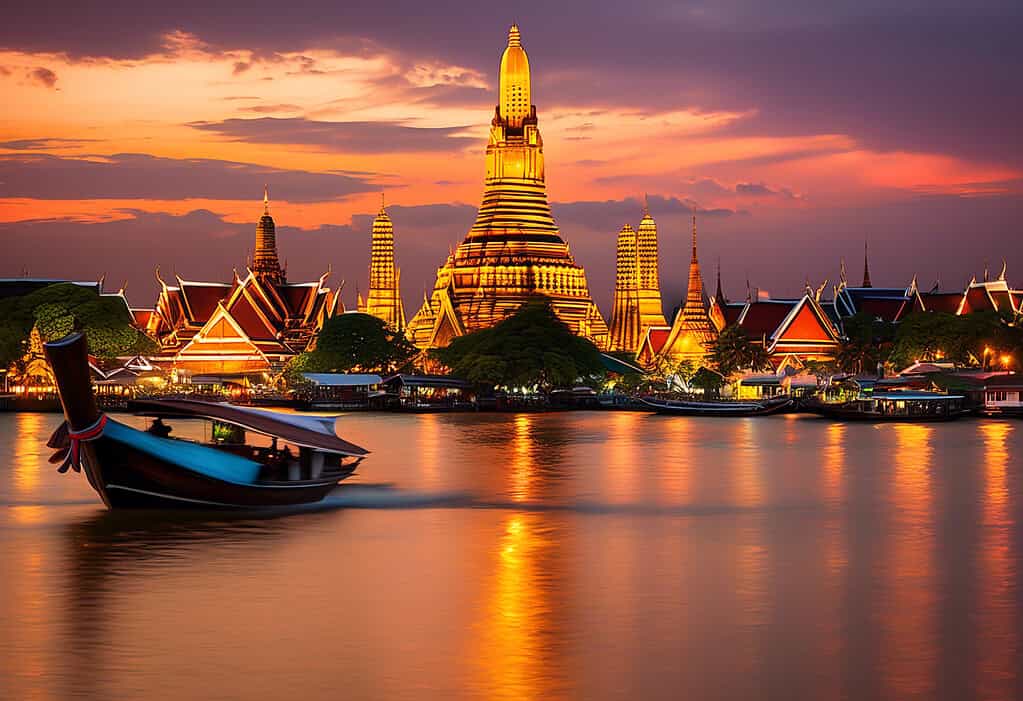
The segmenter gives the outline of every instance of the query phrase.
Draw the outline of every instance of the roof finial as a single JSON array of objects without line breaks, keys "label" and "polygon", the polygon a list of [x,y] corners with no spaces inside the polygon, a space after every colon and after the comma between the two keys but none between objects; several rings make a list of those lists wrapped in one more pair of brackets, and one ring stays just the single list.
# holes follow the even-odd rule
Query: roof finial
[{"label": "roof finial", "polygon": [[264,183],[264,214],[269,215],[269,197],[268,184]]},{"label": "roof finial", "polygon": [[868,257],[868,244],[866,240],[864,242],[864,272],[862,286],[864,288],[871,288],[872,286],[869,270]]},{"label": "roof finial", "polygon": [[385,192],[382,191],[380,194],[381,194],[381,203],[380,214],[386,214]]},{"label": "roof finial", "polygon": [[650,217],[649,208],[648,195],[644,192],[643,207],[643,218],[647,218]]},{"label": "roof finial", "polygon": [[1003,258],[1001,271],[1000,272],[998,278],[999,281],[1006,281],[1007,265],[1006,260]]},{"label": "roof finial", "polygon": [[510,47],[521,47],[521,39],[519,29],[517,23],[513,23],[510,28],[509,32],[508,45]]},{"label": "roof finial", "polygon": [[721,276],[721,260],[719,255],[717,262],[717,280],[715,296],[719,303],[724,303],[725,301],[724,296],[722,291]]},{"label": "roof finial", "polygon": [[697,258],[697,237],[696,216],[694,211],[692,218],[692,259],[694,262]]}]

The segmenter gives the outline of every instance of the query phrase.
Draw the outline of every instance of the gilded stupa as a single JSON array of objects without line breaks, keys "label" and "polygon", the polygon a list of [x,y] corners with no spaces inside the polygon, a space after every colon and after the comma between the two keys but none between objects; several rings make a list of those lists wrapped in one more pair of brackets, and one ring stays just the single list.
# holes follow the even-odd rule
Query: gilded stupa
[{"label": "gilded stupa", "polygon": [[406,334],[419,348],[443,347],[455,336],[491,326],[518,309],[526,300],[538,295],[548,297],[557,316],[575,332],[605,347],[609,330],[589,294],[584,269],[576,263],[553,218],[546,196],[543,147],[535,106],[531,102],[529,62],[517,26],[512,25],[500,67],[499,96],[486,149],[486,173],[484,193],[474,226],[438,270],[435,286],[409,324]]},{"label": "gilded stupa", "polygon": [[400,291],[400,272],[395,263],[393,226],[382,199],[380,211],[373,221],[371,240],[371,258],[369,276],[369,290],[365,303],[359,303],[359,310],[377,317],[382,320],[392,329],[397,332],[404,332],[406,325],[406,319]]},{"label": "gilded stupa", "polygon": [[617,238],[615,288],[609,334],[608,350],[615,352],[634,352],[642,339],[639,288],[639,259],[637,253],[637,232],[627,223],[620,231]]},{"label": "gilded stupa", "polygon": [[[659,361],[675,362],[686,361],[701,363],[710,351],[710,346],[718,336],[708,311],[697,253],[697,237],[696,218],[694,214],[692,221],[692,245],[687,292],[683,305],[676,315],[670,329],[653,327],[648,330],[637,356],[638,361],[647,366],[653,366]],[[654,339],[666,333],[666,338]]]},{"label": "gilded stupa", "polygon": [[640,337],[649,327],[666,325],[659,285],[659,264],[658,237],[656,223],[650,214],[648,206],[645,202],[642,218],[638,228],[637,239],[638,273],[639,277],[638,288],[640,311]]}]

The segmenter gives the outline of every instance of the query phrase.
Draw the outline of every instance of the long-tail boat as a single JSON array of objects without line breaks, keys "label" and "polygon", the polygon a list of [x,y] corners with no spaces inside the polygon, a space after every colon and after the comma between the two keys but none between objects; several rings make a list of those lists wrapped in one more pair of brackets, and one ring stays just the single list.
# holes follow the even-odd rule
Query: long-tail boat
[{"label": "long-tail boat", "polygon": [[[47,444],[58,451],[49,459],[62,471],[84,472],[89,483],[109,508],[224,507],[247,508],[301,504],[319,501],[354,471],[368,451],[336,436],[333,419],[290,415],[220,403],[185,400],[151,400],[135,403],[137,413],[155,418],[148,430],[133,428],[99,411],[90,381],[86,338],[77,332],[43,347],[53,370],[66,420],[53,434]],[[212,422],[211,442],[202,442],[168,437],[171,428],[162,422],[164,418],[206,419]],[[269,437],[269,447],[246,444],[246,431]]]},{"label": "long-tail boat", "polygon": [[658,414],[696,416],[734,417],[762,416],[785,412],[795,407],[795,402],[791,397],[783,396],[768,399],[751,401],[680,401],[670,400],[640,399],[643,403]]},{"label": "long-tail boat", "polygon": [[954,420],[971,412],[964,404],[964,396],[960,395],[911,390],[894,390],[886,392],[875,392],[868,396],[862,396],[845,402],[828,402],[814,399],[804,403],[803,410],[828,418],[843,421],[897,422],[930,422]]}]

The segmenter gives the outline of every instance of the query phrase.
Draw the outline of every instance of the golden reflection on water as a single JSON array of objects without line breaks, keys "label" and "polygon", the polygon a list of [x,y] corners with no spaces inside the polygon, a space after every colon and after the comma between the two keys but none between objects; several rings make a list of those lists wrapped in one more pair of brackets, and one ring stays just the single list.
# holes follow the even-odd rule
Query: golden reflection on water
[{"label": "golden reflection on water", "polygon": [[630,429],[636,431],[662,430],[666,433],[661,438],[667,447],[666,458],[660,465],[653,465],[646,461],[637,464],[636,468],[655,473],[660,475],[660,493],[664,501],[671,501],[675,503],[688,500],[691,495],[691,482],[693,468],[702,469],[698,462],[701,453],[697,450],[698,438],[695,421],[663,420],[659,417],[655,419],[657,423],[651,428],[642,422],[649,422],[649,416],[637,412],[619,412],[632,418]]},{"label": "golden reflection on water", "polygon": [[978,590],[982,594],[979,603],[978,656],[980,662],[981,696],[994,698],[1013,688],[1018,639],[1013,613],[1018,583],[1014,563],[1011,540],[1012,517],[1010,509],[1010,491],[1007,474],[1011,458],[1008,442],[1015,428],[1006,422],[986,421],[979,426],[984,448],[984,481],[979,573],[980,580]]},{"label": "golden reflection on water", "polygon": [[511,498],[516,501],[528,501],[533,495],[533,483],[535,479],[535,467],[533,455],[533,440],[532,435],[534,420],[533,414],[519,414],[514,417],[512,444],[512,463],[510,467],[511,483]]},{"label": "golden reflection on water", "polygon": [[24,494],[32,493],[39,484],[41,465],[49,464],[40,458],[47,437],[43,436],[44,415],[37,413],[20,412],[16,416],[16,435],[14,447],[14,466],[13,477],[14,487],[17,492]]},{"label": "golden reflection on water", "polygon": [[877,429],[894,431],[894,465],[889,503],[893,512],[889,526],[892,546],[885,570],[889,581],[885,582],[882,618],[885,672],[882,676],[897,698],[924,697],[932,694],[936,672],[937,642],[937,586],[934,557],[935,542],[932,475],[935,428],[929,424],[895,423]]},{"label": "golden reflection on water", "polygon": [[830,422],[826,430],[826,442],[823,453],[823,468],[821,473],[823,481],[823,496],[827,502],[834,503],[840,500],[843,495],[843,485],[846,457],[847,425],[840,422]]},{"label": "golden reflection on water", "polygon": [[539,531],[540,520],[529,515],[517,514],[506,517],[503,522],[503,532],[497,544],[497,556],[478,651],[482,677],[479,685],[487,690],[486,697],[515,699],[546,698],[551,677],[545,657],[549,651],[545,646],[544,628],[551,623],[552,608],[541,579],[541,565],[538,561],[542,550],[550,545]]},{"label": "golden reflection on water", "polygon": [[426,413],[419,417],[416,425],[418,430],[415,444],[417,463],[420,467],[423,477],[429,485],[435,485],[440,477],[439,473],[441,445],[440,430],[440,420],[437,414]]},{"label": "golden reflection on water", "polygon": [[720,466],[730,470],[732,478],[733,500],[736,505],[749,508],[761,505],[764,495],[764,490],[761,457],[760,432],[767,423],[757,419],[745,418],[736,421],[736,439],[732,450],[734,458],[732,466]]},{"label": "golden reflection on water", "polygon": [[[604,491],[612,495],[608,501],[625,502],[633,501],[636,497],[638,474],[643,467],[637,457],[638,448],[634,442],[636,427],[636,412],[615,412],[611,425],[607,443],[608,447],[608,460],[603,471],[606,476],[607,485]],[[665,469],[671,469],[666,464]]]}]

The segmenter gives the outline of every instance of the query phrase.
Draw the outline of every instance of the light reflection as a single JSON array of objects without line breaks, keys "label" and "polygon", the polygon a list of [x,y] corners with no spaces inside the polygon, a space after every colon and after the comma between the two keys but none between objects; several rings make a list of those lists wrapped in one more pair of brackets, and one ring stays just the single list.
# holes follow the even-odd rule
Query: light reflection
[{"label": "light reflection", "polygon": [[535,469],[533,455],[533,440],[532,435],[534,419],[531,414],[517,414],[514,418],[514,431],[512,439],[512,463],[510,472],[512,480],[511,491],[511,498],[516,501],[528,501],[532,495],[532,488],[535,477]]},{"label": "light reflection", "polygon": [[637,447],[634,442],[637,412],[616,412],[611,424],[611,430],[606,444],[609,448],[609,457],[604,470],[598,471],[606,475],[611,498],[607,501],[624,503],[636,500],[637,494],[637,479],[641,464],[636,455]]},{"label": "light reflection", "polygon": [[921,424],[898,423],[888,426],[894,433],[894,471],[889,502],[893,511],[891,527],[893,545],[886,568],[887,576],[884,613],[882,619],[887,652],[883,657],[886,669],[883,677],[896,698],[925,697],[932,695],[936,669],[937,612],[936,603],[937,585],[934,558],[935,538],[933,504],[932,466],[935,427]]},{"label": "light reflection", "polygon": [[45,442],[43,434],[44,418],[42,414],[26,412],[17,413],[16,426],[16,436],[14,450],[14,470],[13,479],[15,490],[20,493],[26,494],[34,491],[39,484],[41,465],[47,464],[41,457],[40,451]]},{"label": "light reflection", "polygon": [[737,437],[734,450],[735,458],[731,470],[733,482],[733,499],[735,504],[746,508],[759,506],[763,499],[763,476],[761,472],[761,446],[758,433],[761,426],[767,423],[755,418],[745,418],[735,421],[737,428]]},{"label": "light reflection", "polygon": [[981,680],[978,694],[985,698],[1005,697],[1014,690],[1018,637],[1013,615],[1017,602],[1017,579],[1011,540],[1012,514],[1010,504],[1010,491],[1007,475],[1011,457],[1008,441],[1015,429],[1007,422],[986,421],[979,425],[984,447],[983,535],[980,545],[978,619],[978,659],[982,662],[976,678]]},{"label": "light reflection", "polygon": [[552,613],[541,579],[537,560],[543,548],[549,545],[537,529],[539,521],[519,514],[507,517],[498,546],[493,586],[483,625],[483,639],[479,645],[480,664],[483,669],[482,685],[487,689],[486,698],[545,698],[544,687],[549,677],[546,673],[544,635],[545,625]]},{"label": "light reflection", "polygon": [[440,421],[437,414],[425,413],[417,417],[416,425],[418,429],[418,433],[415,444],[417,461],[421,468],[425,481],[431,486],[436,484],[439,476],[440,453],[441,449],[440,428]]},{"label": "light reflection", "polygon": [[833,503],[841,500],[843,493],[843,484],[846,456],[847,426],[843,422],[829,422],[826,432],[826,442],[823,454],[823,495],[826,501]]}]

